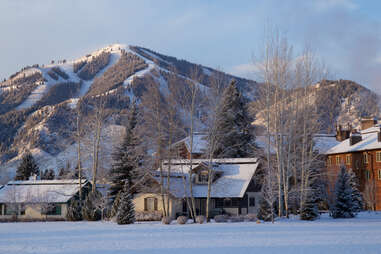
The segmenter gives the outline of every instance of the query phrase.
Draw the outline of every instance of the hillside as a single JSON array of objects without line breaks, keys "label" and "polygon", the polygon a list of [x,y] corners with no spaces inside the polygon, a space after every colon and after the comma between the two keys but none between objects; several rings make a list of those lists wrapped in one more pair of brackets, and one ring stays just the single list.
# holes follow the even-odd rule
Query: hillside
[{"label": "hillside", "polygon": [[[110,168],[113,149],[118,145],[126,122],[126,113],[130,103],[134,99],[138,100],[149,91],[150,85],[154,84],[159,87],[162,93],[171,92],[174,88],[169,85],[170,74],[175,74],[177,78],[176,85],[185,90],[189,82],[193,82],[206,90],[214,77],[227,84],[232,78],[236,79],[245,97],[251,102],[261,100],[260,92],[261,84],[254,81],[232,76],[214,69],[158,53],[142,47],[114,44],[72,61],[61,60],[45,65],[35,65],[26,67],[11,76],[0,84],[0,174],[12,177],[22,155],[26,150],[30,150],[36,158],[42,170],[60,168],[76,161],[76,148],[75,135],[77,110],[83,113],[83,122],[90,122],[89,112],[94,111],[94,106],[100,97],[106,101],[107,120],[102,134],[105,141],[102,151],[102,168],[105,172]],[[340,123],[354,122],[363,115],[378,115],[378,96],[362,86],[351,81],[338,80],[340,81],[324,81],[308,87],[308,94],[321,112],[328,112],[321,117],[322,131],[327,131],[337,119]],[[84,168],[90,168],[91,152],[84,147]],[[256,123],[261,125],[261,115],[258,109]],[[85,139],[91,140],[91,132]]]},{"label": "hillside", "polygon": [[[8,171],[7,175],[12,176],[20,158],[26,150],[30,150],[36,157],[42,169],[64,167],[68,161],[75,161],[76,152],[75,137],[77,108],[84,112],[84,121],[88,121],[86,113],[89,109],[83,110],[84,106],[90,109],[101,96],[106,102],[107,119],[103,134],[107,148],[103,149],[104,163],[103,168],[107,170],[110,166],[112,149],[117,145],[124,128],[126,110],[133,99],[139,100],[148,90],[152,83],[160,87],[160,91],[164,92],[173,90],[168,85],[169,74],[174,73],[177,77],[178,85],[185,89],[189,81],[197,83],[201,87],[207,88],[214,75],[226,84],[233,78],[237,80],[240,87],[249,100],[256,100],[258,84],[253,81],[240,78],[203,66],[160,54],[142,47],[114,44],[72,61],[60,60],[47,65],[35,65],[26,67],[14,74],[7,80],[0,83],[0,163],[3,172]],[[88,162],[92,159],[85,156],[85,167],[90,167]]]},{"label": "hillside", "polygon": [[[380,96],[374,92],[361,85],[349,80],[323,80],[318,83],[306,87],[308,99],[310,105],[314,106],[318,113],[318,118],[316,124],[319,125],[321,133],[330,133],[334,132],[336,124],[346,126],[349,124],[356,129],[360,129],[360,119],[363,117],[376,117],[380,118]],[[254,124],[259,126],[264,125],[265,121],[264,111],[260,109],[256,112],[255,111],[256,117]],[[300,89],[289,90],[288,96],[286,98],[286,105],[290,105],[292,103]],[[265,105],[259,101],[259,103],[252,103],[255,105]]]}]

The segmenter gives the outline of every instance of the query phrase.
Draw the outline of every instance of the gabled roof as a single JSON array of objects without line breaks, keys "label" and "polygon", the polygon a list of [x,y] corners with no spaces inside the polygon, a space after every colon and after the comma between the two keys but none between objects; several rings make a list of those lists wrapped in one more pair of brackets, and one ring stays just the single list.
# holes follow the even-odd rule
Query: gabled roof
[{"label": "gabled roof", "polygon": [[[65,203],[76,194],[79,190],[79,181],[74,179],[72,180],[39,180],[17,181],[11,181],[0,190],[0,203]],[[82,187],[88,183],[87,180],[82,180]]]},{"label": "gabled roof", "polygon": [[[223,174],[217,180],[212,183],[211,196],[213,198],[222,198],[226,197],[230,198],[235,197],[243,197],[249,184],[257,169],[259,164],[258,158],[241,158],[239,159],[225,159],[213,160],[219,166],[214,169]],[[189,165],[186,160],[181,164],[173,165],[171,168],[172,171],[170,179],[170,190],[171,194],[178,198],[182,198],[189,195]],[[193,196],[197,198],[206,198],[207,196],[208,189],[207,185],[193,184]],[[159,182],[161,178],[157,175],[153,178]],[[164,186],[167,187],[167,179],[164,177]],[[197,160],[202,162],[208,160]],[[226,163],[222,161],[222,160],[228,161]]]},{"label": "gabled roof", "polygon": [[[194,133],[193,136],[193,146],[192,153],[200,154],[204,153],[207,149],[208,146],[207,135],[203,133]],[[187,137],[173,144],[175,146],[179,144],[184,143],[189,153],[191,150],[191,146],[190,145],[191,139],[190,141],[190,136],[187,136]]]}]

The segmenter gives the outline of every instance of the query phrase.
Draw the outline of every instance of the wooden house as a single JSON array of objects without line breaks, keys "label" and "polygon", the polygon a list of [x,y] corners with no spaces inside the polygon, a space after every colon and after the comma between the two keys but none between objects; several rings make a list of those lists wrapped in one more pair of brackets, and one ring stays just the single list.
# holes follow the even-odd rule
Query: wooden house
[{"label": "wooden house", "polygon": [[189,215],[189,210],[185,199],[190,197],[190,188],[189,179],[192,183],[192,193],[196,203],[197,214],[206,215],[206,202],[208,190],[208,169],[212,168],[211,205],[211,216],[219,214],[242,215],[252,213],[256,213],[259,206],[260,190],[259,178],[256,175],[260,164],[258,158],[243,158],[229,159],[214,159],[211,166],[206,159],[196,159],[192,161],[192,167],[190,167],[190,161],[186,159],[178,160],[172,160],[169,176],[169,183],[167,182],[168,170],[168,163],[164,161],[163,166],[165,172],[162,179],[160,177],[160,171],[155,171],[153,177],[156,182],[157,190],[150,193],[140,193],[134,196],[135,208],[137,212],[145,212],[163,211],[162,198],[159,189],[159,182],[163,180],[164,189],[169,185],[170,195],[164,197],[165,201],[169,198],[170,203],[169,214],[173,219],[180,215]]},{"label": "wooden house", "polygon": [[[67,210],[71,200],[77,199],[80,186],[79,181],[75,179],[76,180],[39,180],[17,181],[11,181],[2,188],[0,190],[0,220],[18,219],[21,220],[63,220],[66,218]],[[83,180],[81,185],[84,190],[89,189],[90,184],[87,180]]]}]

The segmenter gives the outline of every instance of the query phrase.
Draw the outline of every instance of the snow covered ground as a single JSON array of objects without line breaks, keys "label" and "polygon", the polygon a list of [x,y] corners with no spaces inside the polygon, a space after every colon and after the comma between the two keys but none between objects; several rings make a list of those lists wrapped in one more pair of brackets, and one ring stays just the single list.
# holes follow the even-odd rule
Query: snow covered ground
[{"label": "snow covered ground", "polygon": [[163,225],[159,223],[140,223],[122,226],[109,222],[72,222],[0,223],[0,253],[82,253],[100,253],[104,254],[113,253],[184,253],[209,254],[216,253],[220,254],[229,253],[258,253],[263,254],[274,253],[291,254],[305,253],[312,254],[317,253],[321,254],[332,253],[338,254],[351,253],[381,253],[381,213],[376,214],[362,213],[355,219],[340,219],[334,220],[324,216],[319,220],[312,222],[305,222],[294,219],[277,221],[275,224],[267,223],[256,224],[255,222],[231,223],[221,223],[177,225]]}]

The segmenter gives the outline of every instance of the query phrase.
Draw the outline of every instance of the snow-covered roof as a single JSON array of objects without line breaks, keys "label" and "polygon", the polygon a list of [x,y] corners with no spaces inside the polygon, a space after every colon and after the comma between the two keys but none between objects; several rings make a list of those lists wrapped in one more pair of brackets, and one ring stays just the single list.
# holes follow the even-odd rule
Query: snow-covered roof
[{"label": "snow-covered roof", "polygon": [[327,151],[340,143],[341,142],[337,141],[336,136],[331,134],[318,134],[314,136],[314,149],[320,153],[318,154],[323,154],[327,152]]},{"label": "snow-covered roof", "polygon": [[[314,137],[314,149],[321,154],[324,154],[326,151],[340,143],[340,142],[336,140],[336,136],[333,134],[315,134]],[[268,140],[267,136],[257,136],[256,139],[256,143],[258,146],[266,151],[268,147]],[[276,152],[276,148],[274,144],[270,144],[270,150],[271,154]],[[271,142],[273,142],[274,138],[272,136],[271,138]]]},{"label": "snow-covered roof", "polygon": [[[11,181],[0,190],[0,203],[65,203],[76,194],[79,190],[79,181],[74,179],[72,180],[39,180],[17,181]],[[87,180],[82,180],[83,187],[87,182]]]},{"label": "snow-covered roof", "polygon": [[327,151],[326,154],[335,154],[344,153],[357,152],[371,150],[377,149],[381,149],[381,142],[378,142],[378,132],[370,132],[372,133],[362,134],[362,140],[359,142],[351,146],[350,143],[350,139],[347,139],[341,142]]},{"label": "snow-covered roof", "polygon": [[[216,198],[231,197],[243,197],[246,190],[259,165],[259,162],[257,158],[242,158],[238,159],[220,159],[220,162],[212,161],[216,164],[213,169],[218,172],[223,174],[212,183],[211,197]],[[176,198],[182,198],[189,195],[189,165],[185,161],[183,164],[173,165],[171,168],[172,171],[170,179],[170,191]],[[193,196],[199,198],[207,197],[208,186],[205,184],[193,184]],[[167,186],[167,179],[164,177],[164,185]],[[161,179],[157,176],[153,177],[158,181]],[[231,163],[236,162],[240,159],[241,163]],[[227,163],[221,161],[223,160],[227,161]],[[183,187],[185,182],[185,188]]]},{"label": "snow-covered roof", "polygon": [[[203,133],[194,133],[193,136],[193,146],[192,153],[203,153],[207,150],[208,144],[207,139],[207,135]],[[191,148],[190,144],[191,140],[190,141],[190,136],[187,136],[187,137],[179,141],[174,144],[175,146],[179,144],[184,143],[189,152],[190,152]]]}]

